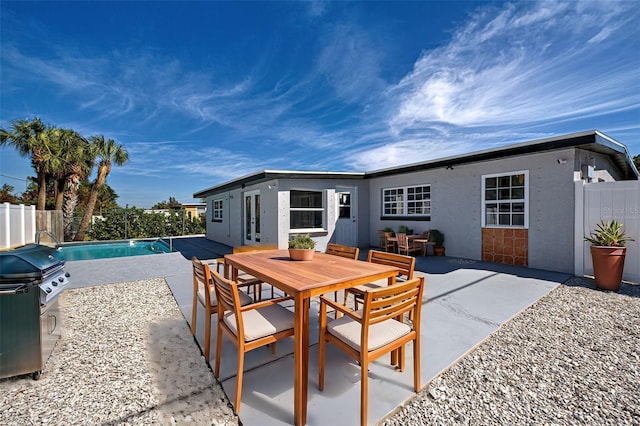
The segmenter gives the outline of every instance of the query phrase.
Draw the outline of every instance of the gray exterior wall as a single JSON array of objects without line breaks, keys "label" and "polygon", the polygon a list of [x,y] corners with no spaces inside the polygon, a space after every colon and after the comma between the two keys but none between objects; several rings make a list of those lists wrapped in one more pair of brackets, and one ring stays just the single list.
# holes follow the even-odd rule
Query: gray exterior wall
[{"label": "gray exterior wall", "polygon": [[[289,227],[290,216],[289,212],[290,190],[323,190],[325,195],[326,220],[327,230],[311,233],[317,244],[316,249],[323,252],[328,242],[333,241],[337,217],[336,188],[357,188],[358,230],[358,245],[368,245],[369,219],[368,211],[369,205],[369,197],[368,182],[360,179],[278,179],[219,193],[207,197],[207,238],[233,247],[243,245],[244,241],[243,228],[243,216],[244,212],[243,199],[244,192],[260,190],[261,216],[261,239],[260,244],[276,244],[281,248],[286,248],[291,233]],[[224,209],[222,222],[212,222],[213,211],[211,202],[216,199],[224,199]]]},{"label": "gray exterior wall", "polygon": [[[437,229],[444,233],[447,255],[479,260],[482,256],[482,237],[481,233],[482,213],[481,175],[522,171],[529,171],[529,267],[568,272],[573,272],[574,210],[574,194],[573,183],[575,167],[575,149],[567,149],[456,166],[449,170],[444,168],[370,179],[371,215],[370,245],[378,245],[378,231],[388,226],[396,230],[401,225],[405,225],[417,232],[429,229]],[[432,221],[381,220],[382,188],[419,184],[431,184]],[[563,165],[558,162],[559,157],[568,160]]]}]

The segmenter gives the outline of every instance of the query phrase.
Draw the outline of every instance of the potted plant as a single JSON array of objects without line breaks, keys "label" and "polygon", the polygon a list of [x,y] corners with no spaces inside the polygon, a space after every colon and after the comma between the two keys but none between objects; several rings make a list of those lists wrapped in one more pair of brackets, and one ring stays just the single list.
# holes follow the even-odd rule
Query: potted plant
[{"label": "potted plant", "polygon": [[403,233],[407,235],[411,235],[413,234],[413,230],[408,228],[408,227],[404,225],[400,225],[399,228],[398,232],[401,233]]},{"label": "potted plant", "polygon": [[615,220],[607,221],[602,220],[588,237],[584,237],[584,240],[591,243],[591,252],[596,286],[602,289],[614,291],[619,291],[623,273],[626,250],[625,245],[627,241],[633,241],[633,239],[626,236],[622,228],[622,224]]},{"label": "potted plant", "polygon": [[445,252],[445,249],[443,245],[445,239],[444,234],[439,231],[435,229],[429,230],[431,239],[434,243],[434,254],[438,256],[444,256]]},{"label": "potted plant", "polygon": [[314,253],[315,245],[315,241],[311,238],[309,234],[303,235],[304,234],[299,234],[289,241],[289,253],[291,260],[312,260]]}]

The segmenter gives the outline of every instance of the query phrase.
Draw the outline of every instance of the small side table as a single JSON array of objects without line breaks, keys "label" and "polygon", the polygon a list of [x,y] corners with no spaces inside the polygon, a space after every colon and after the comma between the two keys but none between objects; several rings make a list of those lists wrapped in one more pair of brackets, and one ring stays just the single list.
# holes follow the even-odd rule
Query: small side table
[{"label": "small side table", "polygon": [[428,246],[435,246],[435,242],[429,241],[429,239],[419,238],[415,238],[417,239],[413,239],[413,241],[422,245],[422,255],[427,257],[428,253],[428,249],[427,251]]}]

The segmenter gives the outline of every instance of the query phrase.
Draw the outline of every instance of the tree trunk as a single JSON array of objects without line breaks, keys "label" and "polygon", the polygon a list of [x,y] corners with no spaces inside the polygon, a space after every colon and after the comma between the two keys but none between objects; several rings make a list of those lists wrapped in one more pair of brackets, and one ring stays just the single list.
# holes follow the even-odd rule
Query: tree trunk
[{"label": "tree trunk", "polygon": [[55,206],[55,210],[62,210],[63,208],[64,196],[64,188],[65,180],[63,179],[57,179],[56,182]]},{"label": "tree trunk", "polygon": [[67,183],[67,188],[65,192],[65,200],[63,212],[64,236],[66,242],[72,240],[74,210],[77,204],[77,193],[80,179],[78,175],[71,175]]},{"label": "tree trunk", "polygon": [[46,173],[38,171],[37,173],[38,189],[37,206],[37,210],[45,210],[46,204]]},{"label": "tree trunk", "polygon": [[104,184],[109,171],[107,167],[101,166],[100,165],[96,179],[92,185],[90,194],[81,223],[75,237],[75,241],[83,241],[86,230],[88,227],[92,217],[100,190]]}]

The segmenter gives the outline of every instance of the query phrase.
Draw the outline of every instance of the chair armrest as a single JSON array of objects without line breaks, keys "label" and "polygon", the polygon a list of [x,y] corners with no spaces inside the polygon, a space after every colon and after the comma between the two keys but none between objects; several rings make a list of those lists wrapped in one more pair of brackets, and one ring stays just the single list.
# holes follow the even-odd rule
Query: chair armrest
[{"label": "chair armrest", "polygon": [[321,302],[334,308],[335,310],[340,312],[356,321],[361,322],[363,317],[357,312],[342,304],[337,303],[323,296],[320,297]]},{"label": "chair armrest", "polygon": [[278,304],[285,301],[294,300],[294,297],[287,296],[289,297],[284,297],[272,299],[267,300],[247,305],[241,307],[240,310],[242,312],[250,310],[257,309],[267,306]]}]

